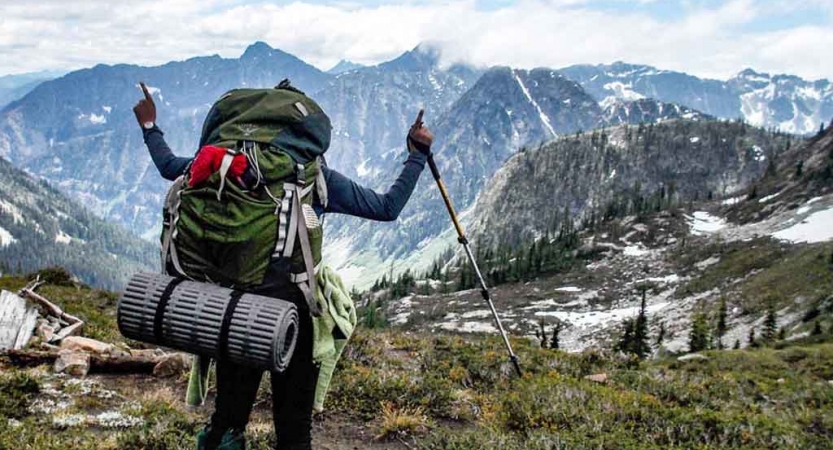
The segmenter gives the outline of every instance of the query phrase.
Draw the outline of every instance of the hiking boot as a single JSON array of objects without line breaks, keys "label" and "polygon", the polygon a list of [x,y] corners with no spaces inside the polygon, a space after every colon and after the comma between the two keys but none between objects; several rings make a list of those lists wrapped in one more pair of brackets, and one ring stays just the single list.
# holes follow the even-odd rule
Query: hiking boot
[{"label": "hiking boot", "polygon": [[221,437],[218,443],[215,433],[213,433],[210,427],[206,427],[197,434],[197,450],[245,450],[245,438],[243,431],[231,430],[227,430]]}]

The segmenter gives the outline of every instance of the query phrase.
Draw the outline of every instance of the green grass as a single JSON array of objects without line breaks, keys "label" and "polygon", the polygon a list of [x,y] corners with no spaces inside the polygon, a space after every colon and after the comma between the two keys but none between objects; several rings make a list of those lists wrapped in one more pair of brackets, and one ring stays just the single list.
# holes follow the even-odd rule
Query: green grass
[{"label": "green grass", "polygon": [[[499,448],[506,449],[565,449],[770,448],[801,449],[830,448],[833,429],[833,347],[815,337],[771,348],[704,352],[708,359],[682,362],[672,358],[641,362],[597,350],[571,354],[534,347],[526,340],[513,341],[525,373],[519,380],[508,363],[501,341],[495,337],[483,338],[359,329],[340,361],[327,402],[327,417],[336,416],[368,429],[366,435],[408,439],[413,447],[428,450]],[[186,411],[181,403],[182,379],[174,387],[150,392],[126,380],[115,398],[81,397],[78,386],[56,379],[45,370],[24,370],[0,366],[0,448],[65,449],[190,449],[206,417]],[[721,262],[703,272],[702,277],[716,284],[744,278],[731,286],[742,296],[752,297],[761,291],[793,293],[817,296],[816,288],[802,283],[824,286],[831,282],[826,261],[818,257],[828,252],[829,246],[805,246],[768,256],[774,250],[772,241],[758,241],[747,250],[730,245],[720,248]],[[89,323],[84,334],[112,342],[123,342],[115,327],[115,295],[82,287],[46,285],[39,292]],[[101,429],[95,426],[55,427],[51,415],[31,411],[32,402],[45,395],[46,385],[76,398],[65,414],[91,414],[114,409],[143,419],[143,423],[130,429]],[[249,434],[249,449],[267,449],[275,439],[271,431],[260,430]],[[25,285],[25,279],[0,277],[0,288],[15,290]],[[607,373],[609,381],[603,385],[583,378],[596,373]],[[698,249],[703,254],[683,256],[698,261],[713,255],[716,249]],[[799,268],[801,276],[792,281],[786,274]],[[698,277],[688,284],[697,293]],[[743,276],[765,266],[767,270]],[[268,399],[265,388],[258,398]],[[729,271],[723,279],[720,270]]]},{"label": "green grass", "polygon": [[[610,354],[594,352],[570,354],[533,347],[524,341],[514,342],[525,372],[521,380],[512,373],[498,339],[465,339],[455,336],[435,336],[362,330],[356,335],[338,369],[327,404],[328,416],[346,417],[369,428],[368,436],[409,436],[418,448],[435,450],[495,448],[518,449],[589,448],[600,449],[723,448],[829,448],[833,426],[833,344],[706,352],[708,360],[679,361],[670,359],[638,363]],[[75,449],[189,449],[205,418],[183,410],[178,388],[154,394],[127,386],[119,392],[117,400],[95,401],[77,399],[69,414],[124,406],[121,411],[143,419],[145,423],[127,430],[103,430],[88,426],[55,428],[49,415],[34,413],[28,408],[46,382],[68,394],[77,393],[70,384],[57,383],[45,372],[4,368],[0,380],[0,448]],[[266,450],[274,438],[270,431],[250,434],[250,448]],[[584,376],[604,372],[610,377],[606,385],[586,380]]]},{"label": "green grass", "polygon": [[[526,374],[520,381],[510,374],[499,341],[492,339],[472,341],[454,337],[399,336],[388,333],[374,333],[354,341],[355,358],[342,362],[328,406],[346,414],[356,414],[368,419],[376,419],[381,401],[389,401],[397,408],[425,408],[436,423],[447,425],[418,441],[424,449],[529,448],[824,448],[833,432],[833,387],[826,381],[833,378],[833,344],[750,351],[708,351],[709,360],[681,362],[672,359],[643,363],[633,370],[631,361],[596,353],[568,354],[540,349],[516,342]],[[605,371],[612,379],[607,385],[584,380],[584,375]],[[408,367],[405,360],[419,369]]]},{"label": "green grass", "polygon": [[694,263],[715,256],[720,258],[719,262],[707,268],[688,282],[678,288],[677,295],[686,296],[717,289],[724,295],[732,296],[735,304],[739,305],[745,313],[759,314],[764,312],[770,303],[780,308],[792,305],[797,301],[806,302],[828,297],[833,291],[833,265],[830,260],[833,247],[831,243],[791,246],[769,238],[759,238],[749,242],[722,243],[688,248],[676,263],[682,269],[692,267]]}]

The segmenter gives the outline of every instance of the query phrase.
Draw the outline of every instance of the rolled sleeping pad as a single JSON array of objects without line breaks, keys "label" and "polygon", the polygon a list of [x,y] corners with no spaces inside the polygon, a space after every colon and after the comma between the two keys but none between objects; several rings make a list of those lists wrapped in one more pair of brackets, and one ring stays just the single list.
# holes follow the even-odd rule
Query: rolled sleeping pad
[{"label": "rolled sleeping pad", "polygon": [[283,300],[238,291],[206,283],[185,280],[162,274],[139,272],[131,278],[118,300],[117,321],[120,332],[127,338],[170,348],[276,372],[283,372],[289,363],[295,347],[298,331],[298,313],[294,304]]}]

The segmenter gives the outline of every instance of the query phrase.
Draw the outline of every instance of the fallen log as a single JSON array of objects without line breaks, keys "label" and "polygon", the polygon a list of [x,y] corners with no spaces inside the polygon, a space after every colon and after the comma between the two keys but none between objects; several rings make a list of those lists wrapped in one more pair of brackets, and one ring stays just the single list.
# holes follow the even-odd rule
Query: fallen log
[{"label": "fallen log", "polygon": [[[155,366],[161,360],[163,356],[152,356],[147,354],[131,355],[104,355],[90,354],[90,373],[127,374],[152,374]],[[19,367],[32,367],[47,364],[52,365],[59,356],[59,352],[54,350],[45,351],[31,350],[7,350],[0,353],[0,360]]]}]

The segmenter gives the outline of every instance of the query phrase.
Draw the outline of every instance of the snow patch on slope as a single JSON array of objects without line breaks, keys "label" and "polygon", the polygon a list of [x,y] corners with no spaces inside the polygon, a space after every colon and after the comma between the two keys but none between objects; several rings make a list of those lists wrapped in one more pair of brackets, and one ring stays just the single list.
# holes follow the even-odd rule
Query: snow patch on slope
[{"label": "snow patch on slope", "polygon": [[704,211],[696,211],[689,218],[689,222],[691,233],[698,236],[700,235],[709,234],[719,231],[726,227],[726,223],[724,219],[719,217],[714,216]]},{"label": "snow patch on slope", "polygon": [[773,237],[795,243],[802,242],[813,243],[822,242],[833,239],[833,229],[830,225],[833,220],[833,207],[813,213],[801,222],[790,227],[772,234]]},{"label": "snow patch on slope", "polygon": [[11,233],[2,227],[0,227],[0,247],[6,247],[17,242]]},{"label": "snow patch on slope", "polygon": [[[605,310],[599,310],[583,312],[561,311],[540,311],[535,313],[535,316],[542,317],[555,317],[576,327],[583,328],[607,324],[611,322],[619,323],[626,318],[634,317],[639,313],[640,306],[636,306]],[[671,302],[662,302],[646,306],[646,310],[650,315],[663,309],[668,306]]]},{"label": "snow patch on slope", "polygon": [[55,242],[58,243],[64,244],[68,244],[72,241],[72,237],[67,234],[62,230],[59,230],[58,234],[55,235]]},{"label": "snow patch on slope", "polygon": [[[615,98],[621,99],[629,101],[644,99],[645,96],[633,90],[631,83],[625,83],[617,81],[615,82],[607,83],[602,87],[606,90],[613,92]],[[605,99],[606,102],[609,99]]]},{"label": "snow patch on slope", "polygon": [[513,70],[513,74],[515,79],[521,88],[524,94],[530,103],[534,106],[538,113],[540,118],[546,129],[550,132],[553,137],[557,137],[557,134],[554,130],[552,126],[549,118],[544,112],[536,101],[532,97],[529,91],[522,81],[517,72]]}]

